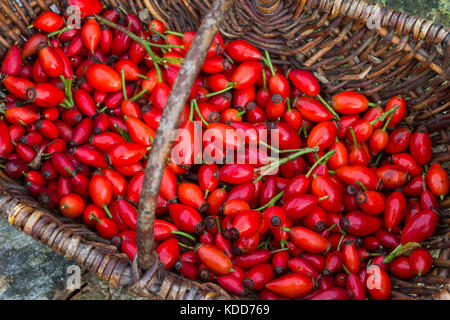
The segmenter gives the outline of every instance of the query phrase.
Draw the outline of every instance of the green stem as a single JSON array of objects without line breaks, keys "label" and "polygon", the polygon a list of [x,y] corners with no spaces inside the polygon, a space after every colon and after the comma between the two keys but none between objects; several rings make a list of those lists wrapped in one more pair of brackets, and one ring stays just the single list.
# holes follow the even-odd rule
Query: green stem
[{"label": "green stem", "polygon": [[286,150],[280,150],[280,153],[289,153],[296,152],[302,149],[288,149]]},{"label": "green stem", "polygon": [[49,38],[55,35],[58,35],[58,37],[64,32],[72,29],[72,26],[67,26],[63,28],[64,29],[57,30],[53,32],[48,33],[47,35]]},{"label": "green stem", "polygon": [[67,167],[67,166],[63,168],[73,177],[75,177],[76,174],[72,171],[71,171],[69,167]]},{"label": "green stem", "polygon": [[99,113],[103,113],[109,108],[106,106],[101,109],[97,110],[97,113],[101,114]]},{"label": "green stem", "polygon": [[275,76],[275,70],[271,61],[270,56],[267,50],[265,50],[265,54],[266,60],[263,61],[267,64],[267,65],[269,68],[271,72],[272,76]]},{"label": "green stem", "polygon": [[266,73],[264,68],[262,68],[263,85],[263,91],[266,92],[267,85],[266,84]]},{"label": "green stem", "polygon": [[101,223],[101,222],[96,215],[91,212],[90,215],[90,219],[92,219],[92,218],[96,220],[97,223]]},{"label": "green stem", "polygon": [[67,96],[66,78],[65,80],[64,74],[63,76],[61,73],[60,78],[60,79],[63,84],[65,88],[65,92]]},{"label": "green stem", "polygon": [[270,254],[274,254],[280,252],[289,250],[289,248],[279,248],[281,249],[274,250],[270,252]]},{"label": "green stem", "polygon": [[279,193],[271,199],[268,203],[263,206],[259,208],[253,210],[255,210],[260,211],[272,206],[274,206],[277,201],[283,196],[284,192],[285,191],[282,191]]},{"label": "green stem", "polygon": [[185,60],[182,58],[173,57],[167,56],[169,57],[165,57],[164,60],[163,60],[165,64],[168,63],[176,64],[177,65],[181,65],[181,63]]},{"label": "green stem", "polygon": [[259,143],[268,148],[278,153],[281,153],[281,150],[277,149],[278,148],[273,147],[270,145],[262,141],[259,141]]},{"label": "green stem", "polygon": [[149,41],[147,41],[148,45],[152,47],[165,48],[179,48],[184,49],[184,45],[165,44],[156,44]]},{"label": "green stem", "polygon": [[178,36],[182,38],[184,38],[184,34],[182,33],[177,32],[169,30],[165,31],[166,34],[170,34]]},{"label": "green stem", "polygon": [[319,160],[319,156],[317,152],[315,152],[314,155],[316,159],[316,161]]},{"label": "green stem", "polygon": [[340,118],[336,111],[322,98],[320,94],[315,97],[327,108],[337,121],[340,121]]},{"label": "green stem", "polygon": [[372,165],[376,167],[381,159],[383,153],[381,151],[377,158],[374,164]]},{"label": "green stem", "polygon": [[332,229],[335,229],[333,228],[337,226],[337,225],[335,222],[333,225],[328,228],[328,230],[330,233]]},{"label": "green stem", "polygon": [[221,90],[214,92],[209,93],[203,96],[206,98],[207,98],[217,95],[221,94],[230,90],[233,89],[233,86],[229,86]]},{"label": "green stem", "polygon": [[361,181],[356,181],[356,185],[357,183],[364,191],[368,191],[368,190],[365,186]]},{"label": "green stem", "polygon": [[350,274],[349,270],[347,268],[343,263],[342,266],[342,267],[344,271],[348,274]]},{"label": "green stem", "polygon": [[68,88],[69,100],[71,104],[71,107],[73,107],[75,103],[74,103],[72,91],[72,84],[73,80],[74,79],[70,78],[68,80]]},{"label": "green stem", "polygon": [[119,132],[119,133],[122,137],[123,138],[128,142],[131,142],[131,138],[129,137],[128,133],[123,130],[115,123],[114,126]]},{"label": "green stem", "polygon": [[195,110],[198,115],[205,126],[208,126],[209,124],[203,117],[199,109],[198,104],[196,99],[194,99],[190,101],[192,102],[190,103],[193,103]]},{"label": "green stem", "polygon": [[391,120],[394,115],[394,113],[391,113],[389,117],[382,129],[382,131],[386,131],[387,128]]},{"label": "green stem", "polygon": [[126,16],[128,13],[122,6],[118,6],[119,10],[122,11]]},{"label": "green stem", "polygon": [[158,34],[161,38],[165,40],[167,37],[167,36],[161,33],[153,28],[149,27],[149,30],[155,33],[156,34]]},{"label": "green stem", "polygon": [[195,248],[191,246],[189,246],[181,242],[178,242],[179,245],[184,248],[191,250],[195,250]]},{"label": "green stem", "polygon": [[303,133],[305,138],[307,138],[306,126],[304,125],[302,125],[299,129],[298,131],[298,135],[301,135],[302,131]]},{"label": "green stem", "polygon": [[67,105],[68,104],[62,103],[58,105],[65,109],[69,110],[72,109],[72,108]]},{"label": "green stem", "polygon": [[269,247],[270,242],[272,239],[271,235],[270,233],[267,237],[267,239],[259,244],[258,247],[258,248],[262,248],[267,249],[268,245]]},{"label": "green stem", "polygon": [[266,165],[257,169],[262,170],[272,166],[277,165],[278,166],[288,162],[304,154],[315,152],[319,151],[320,149],[319,147],[315,147],[309,148],[310,147],[307,148],[299,149],[296,153],[292,154],[285,158],[283,158],[279,160],[274,163]]},{"label": "green stem", "polygon": [[388,263],[392,262],[395,258],[401,255],[405,254],[410,250],[416,248],[420,248],[421,246],[419,243],[415,242],[409,242],[404,245],[398,245],[389,255],[384,258],[383,263]]},{"label": "green stem", "polygon": [[371,121],[370,124],[373,126],[376,122],[380,121],[384,121],[387,117],[395,113],[399,106],[397,105],[398,106],[394,106],[393,108],[382,114],[378,117]]},{"label": "green stem", "polygon": [[253,182],[256,183],[266,175],[279,166],[300,156],[307,153],[314,152],[318,151],[319,150],[318,146],[313,148],[307,148],[301,149],[297,152],[270,164],[264,166],[259,168],[259,171],[266,170],[260,174]]},{"label": "green stem", "polygon": [[217,228],[219,233],[223,232],[222,231],[219,220],[219,217],[217,216],[216,216],[215,220],[216,218],[216,222]]},{"label": "green stem", "polygon": [[189,234],[185,232],[172,230],[171,233],[174,234],[178,235],[183,236],[195,242],[196,241],[194,237]]},{"label": "green stem", "polygon": [[340,251],[340,248],[343,240],[346,234],[346,232],[343,232],[337,247],[336,251]]},{"label": "green stem", "polygon": [[246,114],[247,110],[244,110],[240,112],[239,111],[237,115],[240,117]]},{"label": "green stem", "polygon": [[328,152],[316,161],[307,173],[306,176],[308,178],[314,170],[321,162],[326,161],[324,162],[328,161],[328,159],[336,153],[336,150],[332,149],[334,150],[332,150]]},{"label": "green stem", "polygon": [[290,113],[291,110],[291,105],[290,98],[288,97],[286,97],[287,109]]},{"label": "green stem", "polygon": [[192,121],[193,121],[194,107],[194,105],[192,101],[191,100],[190,107],[189,120]]},{"label": "green stem", "polygon": [[351,125],[348,129],[350,132],[352,136],[354,144],[355,150],[358,151],[359,149],[357,143],[356,137],[353,129]]},{"label": "green stem", "polygon": [[68,109],[72,109],[74,105],[74,103],[72,95],[72,78],[66,79],[65,78],[63,75],[60,75],[60,77],[61,81],[64,86],[65,97],[68,99],[64,99],[64,104],[65,104],[64,108]]},{"label": "green stem", "polygon": [[126,91],[125,74],[125,72],[123,68],[122,67],[120,72],[121,74],[122,89],[123,91],[124,100],[128,100],[127,94]]},{"label": "green stem", "polygon": [[222,53],[224,56],[230,63],[234,65],[235,63],[235,61],[225,52]]},{"label": "green stem", "polygon": [[368,253],[367,255],[371,257],[376,257],[382,255],[379,253]]},{"label": "green stem", "polygon": [[104,209],[110,219],[114,219],[113,218],[106,204],[101,207]]},{"label": "green stem", "polygon": [[123,27],[104,18],[99,16],[95,16],[100,22],[108,26],[116,29],[127,35],[132,39],[142,45],[149,55],[153,62],[157,73],[159,82],[162,82],[162,79],[161,70],[158,64],[163,63],[163,59],[157,56],[153,51],[149,45],[148,42],[138,36],[132,32]]},{"label": "green stem", "polygon": [[143,95],[149,90],[146,89],[141,90],[138,94],[137,93],[134,97],[130,98],[130,101],[133,102],[135,101]]},{"label": "green stem", "polygon": [[137,74],[137,77],[147,80],[150,80],[150,78],[148,78],[148,77],[141,74]]}]

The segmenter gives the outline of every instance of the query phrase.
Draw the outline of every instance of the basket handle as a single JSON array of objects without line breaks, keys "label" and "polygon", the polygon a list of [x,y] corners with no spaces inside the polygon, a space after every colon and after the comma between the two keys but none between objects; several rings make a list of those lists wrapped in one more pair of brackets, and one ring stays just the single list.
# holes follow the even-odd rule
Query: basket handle
[{"label": "basket handle", "polygon": [[172,135],[178,127],[178,123],[194,82],[206,57],[207,52],[212,43],[227,12],[235,0],[215,0],[197,32],[188,52],[185,57],[163,112],[149,156],[145,172],[144,180],[139,203],[139,210],[137,218],[137,236],[138,264],[143,270],[147,270],[154,263],[155,255],[153,254],[154,244],[154,236],[153,232],[157,200],[163,173],[172,144]]}]

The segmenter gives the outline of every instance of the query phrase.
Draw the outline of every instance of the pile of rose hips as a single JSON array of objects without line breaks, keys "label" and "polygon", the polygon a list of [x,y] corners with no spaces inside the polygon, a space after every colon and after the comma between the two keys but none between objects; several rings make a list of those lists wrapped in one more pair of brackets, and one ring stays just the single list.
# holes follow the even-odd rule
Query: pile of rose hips
[{"label": "pile of rose hips", "polygon": [[[241,39],[225,43],[217,33],[178,125],[194,135],[198,131],[197,120],[205,129],[234,130],[250,134],[232,140],[201,141],[198,149],[213,147],[215,156],[225,156],[226,151],[247,148],[243,160],[255,155],[249,145],[258,144],[260,131],[279,129],[279,146],[267,146],[279,154],[279,160],[264,164],[265,156],[256,151],[257,163],[194,164],[195,152],[181,154],[181,165],[170,159],[164,172],[157,208],[154,232],[157,253],[166,269],[175,269],[186,278],[203,281],[214,281],[232,294],[243,295],[252,290],[262,299],[366,299],[367,293],[374,299],[389,299],[391,288],[389,273],[403,280],[426,274],[432,265],[432,256],[418,244],[432,236],[438,225],[439,204],[437,198],[448,194],[448,175],[438,162],[430,165],[432,154],[431,138],[423,127],[412,133],[406,126],[398,126],[406,112],[406,100],[396,95],[384,106],[370,103],[361,93],[346,91],[333,95],[330,105],[320,96],[319,82],[310,71],[297,69],[283,71],[271,63],[270,57]],[[164,108],[182,61],[195,35],[193,30],[182,34],[166,30],[160,21],[153,20],[146,29],[135,15],[128,13],[122,21],[115,10],[107,10],[97,16],[103,9],[98,1],[77,0],[82,6],[83,19],[81,29],[64,26],[64,18],[49,11],[38,16],[32,25],[38,30],[22,47],[12,46],[2,62],[3,87],[9,92],[3,99],[0,139],[1,168],[10,178],[23,179],[28,192],[45,206],[57,209],[66,217],[81,220],[105,239],[110,239],[132,260],[136,254],[136,216],[147,157]],[[118,29],[117,25],[140,37],[141,42]]]}]

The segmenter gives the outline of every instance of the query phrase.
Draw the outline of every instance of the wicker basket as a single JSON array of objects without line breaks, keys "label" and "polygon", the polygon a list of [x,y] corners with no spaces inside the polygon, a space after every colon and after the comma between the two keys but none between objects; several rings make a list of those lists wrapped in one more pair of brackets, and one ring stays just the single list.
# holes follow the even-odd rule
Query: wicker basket
[{"label": "wicker basket", "polygon": [[[84,225],[43,208],[29,196],[23,187],[0,172],[0,213],[15,227],[95,273],[113,286],[124,286],[131,292],[154,299],[235,299],[216,284],[189,281],[174,273],[165,271],[153,248],[153,227],[154,214],[151,210],[158,192],[162,169],[170,144],[165,134],[174,128],[193,81],[206,54],[204,48],[208,48],[218,27],[226,39],[243,38],[259,48],[268,50],[274,58],[274,62],[287,68],[291,66],[313,70],[321,82],[325,95],[343,90],[358,88],[373,101],[384,103],[396,93],[409,98],[406,122],[412,129],[421,124],[428,128],[434,144],[434,161],[444,163],[447,168],[450,159],[449,142],[450,113],[449,89],[450,33],[449,28],[360,0],[216,0],[127,0],[102,0],[107,7],[119,7],[136,14],[146,23],[152,18],[161,19],[171,30],[182,31],[197,29],[202,21],[195,43],[186,57],[166,108],[149,159],[138,219],[138,256],[133,263],[112,244],[102,239]],[[392,299],[450,299],[448,274],[450,249],[448,224],[450,220],[450,199],[441,202],[441,222],[439,231],[423,245],[427,248],[438,250],[439,256],[434,262],[434,269],[425,277],[417,277],[409,281],[393,279]],[[39,13],[50,8],[56,11],[65,9],[65,1],[39,0],[0,0],[0,57],[15,43],[21,44],[33,33],[27,27]]]}]

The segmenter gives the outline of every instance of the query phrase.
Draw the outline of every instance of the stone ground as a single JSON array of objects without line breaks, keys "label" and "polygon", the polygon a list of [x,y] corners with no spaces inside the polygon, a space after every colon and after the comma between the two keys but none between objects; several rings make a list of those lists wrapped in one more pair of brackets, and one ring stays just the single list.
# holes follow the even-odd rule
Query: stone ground
[{"label": "stone ground", "polygon": [[17,230],[8,223],[6,219],[0,218],[0,300],[14,300],[25,299],[42,300],[61,299],[84,300],[117,300],[139,299],[139,297],[124,293],[119,289],[110,287],[93,273],[81,270],[81,279],[79,289],[69,289],[66,284],[74,274],[72,265],[78,267],[71,261],[58,254],[46,246],[36,241],[31,237]]},{"label": "stone ground", "polygon": [[[125,293],[118,289],[110,287],[104,282],[91,273],[85,271],[81,271],[81,284],[80,289],[73,290],[67,289],[66,282],[72,274],[68,268],[74,264],[30,237],[16,230],[5,220],[0,218],[0,300],[13,299],[39,299],[43,300],[52,299],[89,299],[93,300],[98,299],[138,299],[139,297]],[[377,2],[397,10],[407,12],[446,25],[450,25],[450,2],[446,0],[374,0]]]}]

